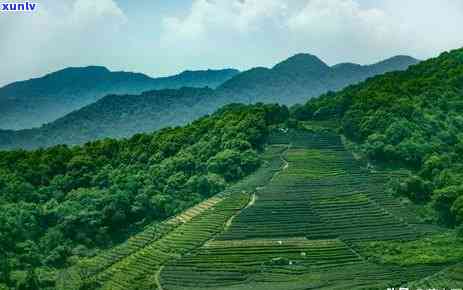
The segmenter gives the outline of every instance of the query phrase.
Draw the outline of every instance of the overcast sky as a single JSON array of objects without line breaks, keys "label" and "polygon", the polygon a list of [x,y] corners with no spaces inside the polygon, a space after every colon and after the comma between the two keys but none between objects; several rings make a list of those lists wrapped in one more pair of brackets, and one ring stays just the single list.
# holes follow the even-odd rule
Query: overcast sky
[{"label": "overcast sky", "polygon": [[270,66],[296,53],[305,52],[315,54],[330,64],[342,62],[372,63],[397,54],[406,54],[423,59],[434,56],[445,50],[463,47],[463,0],[135,0],[37,0],[38,6],[34,13],[12,13],[0,12],[0,85],[37,76],[69,66],[103,65],[111,69],[142,72],[155,76],[174,74],[186,69],[200,69],[234,67],[242,70],[257,66]]}]

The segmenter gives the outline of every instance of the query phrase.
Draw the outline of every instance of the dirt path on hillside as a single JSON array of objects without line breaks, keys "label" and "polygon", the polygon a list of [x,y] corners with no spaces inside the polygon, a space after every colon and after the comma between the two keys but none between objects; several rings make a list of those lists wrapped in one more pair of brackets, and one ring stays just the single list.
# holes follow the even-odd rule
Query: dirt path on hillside
[{"label": "dirt path on hillside", "polygon": [[[258,198],[256,193],[253,193],[249,202],[245,207],[237,212],[232,216],[230,218],[225,224],[222,232],[228,230],[231,225],[232,224],[234,219],[246,209],[254,205],[256,201]],[[273,175],[269,182],[269,183],[274,180],[274,178],[278,176],[281,172],[286,170],[289,166],[289,164],[285,158],[283,157],[285,153],[289,150],[290,146],[280,154],[280,158],[283,162],[283,165],[280,170]],[[265,187],[260,187],[256,188],[257,191],[261,190],[266,187],[264,186]]]},{"label": "dirt path on hillside", "polygon": [[[245,207],[237,212],[232,216],[230,218],[225,224],[222,232],[228,230],[231,225],[236,217],[240,214],[246,209],[254,205],[256,201],[258,198],[256,193],[253,193],[249,202]],[[289,166],[289,162],[284,158],[284,154],[290,149],[290,145],[280,154],[280,158],[283,162],[283,165],[280,170],[273,175],[269,182],[269,183],[275,179],[281,172],[287,170]],[[265,187],[260,187],[256,188],[256,191],[259,191],[266,187],[264,186]]]},{"label": "dirt path on hillside", "polygon": [[228,230],[232,223],[235,218],[236,217],[244,210],[254,205],[257,199],[257,195],[254,193],[253,193],[250,199],[250,200],[246,206],[242,209],[237,212],[232,216],[229,218],[224,227],[222,232]]},{"label": "dirt path on hillside", "polygon": [[160,282],[160,275],[163,269],[164,269],[164,265],[161,265],[157,271],[154,278],[155,279],[155,283],[157,288],[157,290],[164,290]]},{"label": "dirt path on hillside", "polygon": [[275,175],[271,178],[270,182],[274,180],[281,172],[286,171],[289,167],[289,162],[285,159],[283,154],[289,150],[291,146],[287,146],[289,147],[282,153],[281,153],[280,157],[283,162],[283,166],[282,166],[281,170],[280,170],[274,174]]},{"label": "dirt path on hillside", "polygon": [[287,170],[289,166],[289,163],[285,160],[283,158],[283,160],[285,163],[283,167],[283,171]]},{"label": "dirt path on hillside", "polygon": [[[224,225],[222,231],[213,236],[207,241],[198,248],[202,247],[215,239],[219,235],[229,229],[233,222],[235,218],[245,210],[255,205],[255,204],[258,199],[256,192],[251,194],[249,201],[245,206],[230,217]],[[286,152],[290,149],[289,145],[288,148],[281,153],[280,157],[283,162],[283,166],[275,173],[267,184],[271,182],[277,176],[283,171],[289,167],[289,164],[284,157],[285,152]],[[163,270],[166,264],[162,264],[156,272],[154,277],[154,281],[157,288],[157,290],[164,290],[161,284],[160,277]],[[266,186],[256,188],[256,191],[263,189]],[[194,251],[190,251],[190,253]]]}]

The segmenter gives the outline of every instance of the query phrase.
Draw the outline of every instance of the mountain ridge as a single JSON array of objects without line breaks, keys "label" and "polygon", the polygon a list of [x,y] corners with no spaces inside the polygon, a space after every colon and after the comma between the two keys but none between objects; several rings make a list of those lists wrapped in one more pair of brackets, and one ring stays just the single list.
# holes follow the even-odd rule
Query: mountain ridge
[{"label": "mountain ridge", "polygon": [[65,115],[92,103],[109,94],[140,94],[145,91],[156,89],[179,88],[186,86],[193,87],[216,87],[233,76],[240,72],[237,70],[231,69],[215,70],[185,71],[177,75],[158,78],[154,78],[141,73],[118,71],[112,71],[102,66],[89,66],[85,67],[71,67],[47,74],[41,77],[12,83],[0,88],[0,129],[27,129],[34,128],[53,121]]},{"label": "mountain ridge", "polygon": [[[0,149],[45,147],[64,143],[72,145],[84,143],[98,138],[113,137],[121,138],[142,132],[147,132],[170,126],[183,125],[195,119],[213,112],[222,106],[232,103],[278,103],[289,105],[304,102],[313,97],[357,83],[376,74],[405,68],[418,61],[410,58],[402,62],[391,58],[379,63],[380,67],[375,64],[364,66],[359,65],[349,69],[344,69],[340,66],[330,67],[313,54],[297,54],[277,64],[271,68],[257,67],[233,76],[215,89],[183,88],[176,90],[151,90],[138,95],[132,94],[117,96],[113,94],[103,97],[100,102],[90,104],[40,128],[18,131],[0,131]],[[387,68],[388,63],[393,64]],[[154,99],[161,96],[160,100]],[[183,74],[189,75],[188,71]]]},{"label": "mountain ridge", "polygon": [[309,98],[318,96],[329,91],[337,91],[349,85],[355,84],[375,75],[391,71],[402,70],[406,69],[411,65],[419,63],[421,61],[410,56],[396,56],[368,65],[361,65],[347,66],[348,70],[346,71],[346,64],[341,64],[329,66],[314,54],[302,53],[293,56],[277,64],[271,68],[257,67],[241,73],[233,77],[216,89],[226,95],[232,95],[241,94],[243,98],[239,101],[273,102],[277,102],[289,105],[305,102]]}]

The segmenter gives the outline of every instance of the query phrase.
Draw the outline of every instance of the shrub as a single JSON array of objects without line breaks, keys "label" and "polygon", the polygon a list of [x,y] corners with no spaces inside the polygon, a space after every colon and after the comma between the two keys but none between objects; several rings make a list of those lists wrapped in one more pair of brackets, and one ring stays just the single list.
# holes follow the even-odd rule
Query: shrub
[{"label": "shrub", "polygon": [[401,183],[399,192],[407,196],[411,199],[418,202],[423,202],[429,200],[432,190],[432,185],[429,181],[423,180],[420,176],[412,175],[407,178]]}]

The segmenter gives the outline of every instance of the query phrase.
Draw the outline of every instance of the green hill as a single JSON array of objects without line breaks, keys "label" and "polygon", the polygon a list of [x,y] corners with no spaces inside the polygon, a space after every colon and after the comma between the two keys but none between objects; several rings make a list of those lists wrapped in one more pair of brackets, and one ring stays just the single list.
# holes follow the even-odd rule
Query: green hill
[{"label": "green hill", "polygon": [[149,224],[152,229],[152,236],[160,235],[164,232],[161,222],[235,184],[258,169],[262,163],[260,156],[265,144],[271,125],[283,122],[289,117],[288,108],[275,105],[257,106],[231,105],[208,117],[202,118],[185,127],[177,128],[167,128],[152,134],[140,134],[128,139],[118,141],[107,139],[72,148],[62,145],[44,150],[0,152],[0,289],[53,289],[60,276],[58,270],[72,265],[82,258],[89,257],[120,243]]},{"label": "green hill", "polygon": [[262,157],[265,163],[256,173],[218,195],[159,225],[155,228],[150,227],[121,245],[93,258],[85,259],[62,274],[58,289],[177,289],[185,290],[214,289],[279,289],[283,290],[326,289],[385,289],[406,284],[434,282],[434,287],[460,287],[463,283],[463,276],[459,266],[463,253],[457,249],[463,247],[463,241],[444,228],[429,227],[395,197],[386,191],[387,181],[407,174],[401,170],[368,170],[345,149],[339,136],[331,133],[314,133],[290,130],[271,134],[269,145]]},{"label": "green hill", "polygon": [[[347,88],[337,93],[329,93],[304,105],[292,108],[292,116],[300,120],[299,125],[309,130],[296,131],[281,129],[270,137],[268,151],[262,158],[279,170],[264,166],[254,175],[262,181],[255,183],[245,179],[239,189],[219,195],[220,200],[211,200],[179,216],[161,227],[169,229],[160,235],[146,240],[146,231],[105,254],[81,262],[64,276],[69,284],[100,289],[295,289],[383,289],[400,286],[446,288],[463,287],[462,263],[463,253],[461,202],[463,197],[461,179],[461,102],[463,90],[463,50],[456,50],[414,66],[403,72],[390,73]],[[340,139],[326,124],[334,124],[334,130],[348,138],[345,144]],[[275,172],[272,178],[264,178],[266,170]],[[345,149],[346,143],[355,155]]]},{"label": "green hill", "polygon": [[99,100],[93,104],[71,113],[51,123],[45,125],[40,128],[16,131],[0,131],[0,148],[27,148],[46,147],[61,144],[82,144],[92,140],[102,139],[107,137],[120,138],[127,137],[142,132],[151,132],[164,127],[175,126],[187,123],[214,111],[213,106],[215,91],[208,88],[182,88],[177,90],[148,91],[140,95],[109,95]]},{"label": "green hill", "polygon": [[427,217],[452,226],[463,223],[463,181],[462,169],[463,137],[461,133],[463,129],[463,49],[448,52],[414,66],[403,72],[390,73],[370,79],[363,83],[348,88],[338,93],[328,94],[309,102],[305,106],[295,110],[295,115],[301,120],[318,119],[338,119],[341,124],[341,132],[360,146],[359,150],[368,158],[388,164],[406,166],[412,170],[412,174],[391,185],[391,190],[437,210],[439,215],[434,218],[431,214]]},{"label": "green hill", "polygon": [[186,71],[176,76],[157,78],[152,78],[143,74],[126,72],[112,72],[104,67],[91,66],[80,68],[68,68],[48,74],[44,77],[13,83],[0,88],[0,129],[25,129],[34,128],[53,121],[73,111],[92,103],[109,94],[139,94],[145,91],[157,89],[174,89],[186,86],[193,87],[209,87],[214,88],[240,72],[235,70],[199,71]]},{"label": "green hill", "polygon": [[[236,75],[215,90],[209,89],[194,89],[184,88],[177,90],[149,91],[140,95],[109,95],[99,101],[56,120],[39,128],[16,131],[0,131],[0,149],[45,147],[60,144],[82,144],[88,141],[106,137],[127,137],[139,132],[150,132],[168,126],[183,125],[199,117],[213,112],[224,105],[237,102],[244,103],[253,103],[257,102],[272,103],[276,102],[287,105],[306,101],[309,97],[314,97],[331,90],[337,90],[351,84],[356,83],[374,75],[394,70],[401,70],[418,61],[410,57],[397,57],[369,66],[346,64],[330,67],[314,56],[306,54],[299,54],[280,63],[271,69],[257,68]],[[198,72],[181,74],[181,82],[162,80],[162,84],[174,87],[179,83],[187,84],[188,75],[194,75],[197,83],[199,81]]]},{"label": "green hill", "polygon": [[[279,289],[283,290],[330,289],[384,289],[403,286],[417,287],[458,288],[463,286],[463,252],[461,204],[460,100],[462,95],[463,51],[457,50],[411,67],[407,71],[385,74],[290,109],[276,105],[229,105],[184,127],[164,129],[151,134],[140,134],[119,141],[108,139],[74,147],[60,146],[32,151],[17,150],[0,152],[0,288],[25,289],[147,289],[198,290]],[[221,102],[216,90],[212,91],[214,100]]]}]

